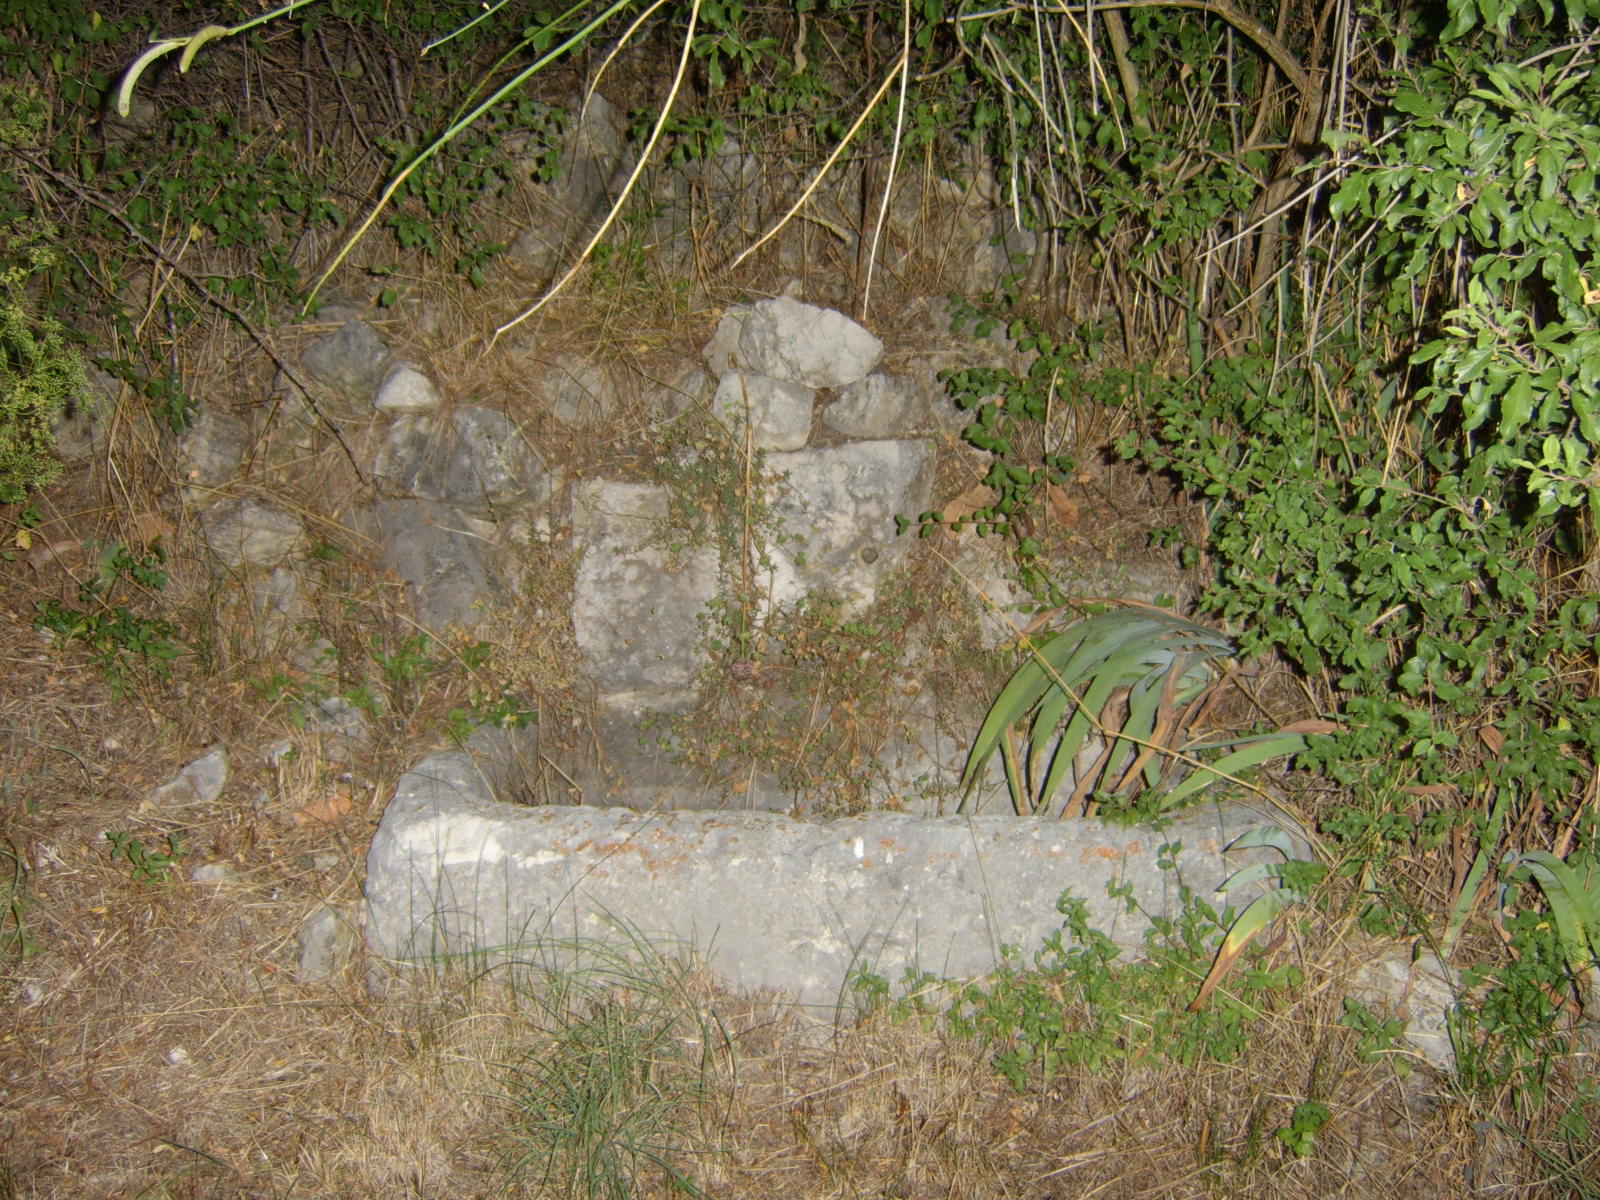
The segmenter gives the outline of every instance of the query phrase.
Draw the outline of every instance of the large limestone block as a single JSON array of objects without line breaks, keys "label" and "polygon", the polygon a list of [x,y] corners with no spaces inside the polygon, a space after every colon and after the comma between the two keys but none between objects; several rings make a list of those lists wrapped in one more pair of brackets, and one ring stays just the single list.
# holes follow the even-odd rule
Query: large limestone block
[{"label": "large limestone block", "polygon": [[468,516],[447,506],[412,500],[381,501],[351,515],[351,528],[375,541],[381,562],[407,584],[419,622],[437,634],[451,627],[473,630],[483,621],[483,609],[502,598],[484,549],[486,540],[472,529]]},{"label": "large limestone block", "polygon": [[883,343],[867,330],[839,312],[810,305],[785,295],[751,305],[730,308],[702,353],[713,372],[719,375],[735,368],[815,389],[836,388],[857,382],[872,372],[882,357]]},{"label": "large limestone block", "polygon": [[317,379],[337,389],[350,399],[364,406],[373,403],[396,360],[377,333],[361,319],[352,318],[308,349],[302,357],[302,365]]},{"label": "large limestone block", "polygon": [[429,414],[403,416],[394,423],[374,465],[374,473],[401,494],[464,507],[484,508],[540,499],[546,485],[543,466],[515,423],[499,410],[483,406],[467,406],[444,418]]},{"label": "large limestone block", "polygon": [[785,540],[767,549],[773,566],[770,594],[776,606],[790,605],[812,591],[824,591],[839,598],[851,612],[872,604],[882,579],[903,562],[913,539],[899,534],[896,517],[903,514],[914,517],[927,507],[935,459],[930,443],[918,440],[877,440],[767,456],[767,466],[784,480],[774,499],[774,512],[782,524]]},{"label": "large limestone block", "polygon": [[752,446],[760,450],[794,451],[804,447],[809,439],[813,420],[814,392],[809,387],[743,371],[730,371],[721,377],[713,397],[713,412],[737,435],[748,429]]},{"label": "large limestone block", "polygon": [[[401,778],[368,853],[368,935],[377,954],[400,959],[428,959],[445,953],[538,954],[541,944],[577,937],[616,940],[628,929],[664,945],[692,945],[726,981],[744,988],[778,988],[809,1004],[829,1006],[843,998],[851,971],[864,967],[897,982],[908,967],[961,978],[994,968],[1003,944],[1034,951],[1061,923],[1056,901],[1066,891],[1086,902],[1093,923],[1127,949],[1139,945],[1151,917],[1179,912],[1181,884],[1207,897],[1230,873],[1221,853],[1228,841],[1262,819],[1246,809],[1208,807],[1182,814],[1164,829],[1012,817],[921,818],[885,812],[813,823],[770,813],[644,812],[618,808],[514,806],[496,801],[490,771],[464,750],[431,755]],[[1128,898],[1107,896],[1108,881],[1130,888]]]},{"label": "large limestone block", "polygon": [[303,521],[293,513],[247,499],[221,501],[208,507],[202,514],[202,526],[207,547],[228,567],[274,566],[298,557],[308,549],[309,541]]},{"label": "large limestone block", "polygon": [[575,489],[572,520],[574,542],[581,554],[574,584],[573,625],[586,670],[602,696],[632,691],[666,692],[693,686],[703,663],[700,617],[717,592],[718,568],[716,552],[708,547],[674,553],[663,533],[669,498],[665,489],[651,485],[613,481],[589,481]]}]

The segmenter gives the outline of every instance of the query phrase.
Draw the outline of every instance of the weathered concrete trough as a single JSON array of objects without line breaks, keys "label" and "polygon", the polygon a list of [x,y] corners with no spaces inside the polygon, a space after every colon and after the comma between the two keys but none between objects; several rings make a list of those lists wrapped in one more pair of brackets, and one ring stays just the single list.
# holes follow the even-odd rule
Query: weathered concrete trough
[{"label": "weathered concrete trough", "polygon": [[[506,739],[478,738],[475,750],[431,754],[400,780],[368,854],[368,942],[381,956],[405,960],[466,953],[515,956],[567,939],[618,939],[619,929],[676,946],[691,945],[716,974],[737,987],[780,989],[813,1006],[837,1004],[855,967],[865,967],[897,983],[908,967],[953,978],[992,970],[1003,944],[1031,953],[1061,924],[1056,902],[1065,890],[1085,901],[1095,924],[1128,949],[1141,943],[1152,915],[1176,913],[1181,883],[1208,897],[1240,862],[1221,857],[1229,841],[1264,818],[1246,808],[1212,806],[1188,811],[1163,828],[996,816],[925,818],[887,812],[815,822],[769,813],[512,805],[495,799],[510,783]],[[1108,882],[1127,886],[1135,908],[1107,893]]]}]

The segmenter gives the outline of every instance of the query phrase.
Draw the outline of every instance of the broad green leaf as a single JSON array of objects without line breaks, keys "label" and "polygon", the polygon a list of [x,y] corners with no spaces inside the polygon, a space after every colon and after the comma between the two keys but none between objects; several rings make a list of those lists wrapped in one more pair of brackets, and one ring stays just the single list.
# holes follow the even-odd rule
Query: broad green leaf
[{"label": "broad green leaf", "polygon": [[1257,898],[1241,912],[1229,929],[1195,998],[1188,1006],[1190,1011],[1198,1011],[1250,941],[1266,929],[1279,914],[1302,898],[1298,894],[1287,889],[1278,888],[1265,893]]},{"label": "broad green leaf", "polygon": [[1291,834],[1280,826],[1272,824],[1263,824],[1252,828],[1233,840],[1226,848],[1228,852],[1256,848],[1269,848],[1277,850],[1287,859],[1293,857],[1296,851],[1295,841]]},{"label": "broad green leaf", "polygon": [[[1276,862],[1257,862],[1246,866],[1232,874],[1218,887],[1218,891],[1226,893],[1248,886],[1263,879],[1281,877],[1285,864]],[[1287,891],[1295,891],[1295,889],[1283,889]]]},{"label": "broad green leaf", "polygon": [[1214,763],[1197,767],[1192,775],[1163,797],[1162,808],[1171,807],[1187,797],[1271,759],[1290,756],[1305,751],[1307,744],[1305,737],[1299,734],[1268,735],[1245,745]]}]

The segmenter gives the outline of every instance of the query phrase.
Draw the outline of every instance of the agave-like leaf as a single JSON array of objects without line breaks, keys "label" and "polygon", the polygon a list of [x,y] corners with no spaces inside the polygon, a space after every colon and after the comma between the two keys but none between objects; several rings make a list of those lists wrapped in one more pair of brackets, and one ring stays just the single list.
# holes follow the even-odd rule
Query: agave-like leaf
[{"label": "agave-like leaf", "polygon": [[1030,647],[1030,657],[1011,678],[995,699],[974,741],[963,776],[962,786],[969,793],[983,766],[1000,746],[1006,731],[1013,729],[1032,711],[1049,684],[1049,677],[1039,668],[1038,657],[1058,635],[1048,634],[1034,640]]},{"label": "agave-like leaf", "polygon": [[[1203,694],[1217,679],[1216,661],[1233,653],[1230,641],[1219,631],[1158,610],[1127,608],[1089,617],[1060,632],[1024,639],[1027,656],[993,702],[973,742],[962,777],[963,806],[970,797],[984,767],[1004,747],[1008,731],[1023,735],[1018,758],[1007,761],[1007,780],[1017,810],[1047,812],[1071,775],[1078,779],[1078,787],[1062,807],[1064,812],[1093,789],[1158,785],[1166,769],[1158,754],[1181,726],[1175,711]],[[1088,773],[1080,762],[1095,733],[1105,738],[1105,747]],[[1106,714],[1113,698],[1125,690],[1126,713],[1112,724]]]},{"label": "agave-like leaf", "polygon": [[1269,848],[1277,850],[1287,859],[1292,858],[1296,849],[1293,836],[1281,826],[1273,824],[1263,824],[1252,828],[1233,840],[1226,848],[1228,852],[1256,848]]},{"label": "agave-like leaf", "polygon": [[1175,657],[1164,671],[1149,673],[1133,681],[1126,696],[1126,715],[1113,740],[1113,752],[1108,755],[1101,782],[1102,789],[1116,791],[1132,784],[1128,770],[1146,753],[1162,715],[1164,698],[1172,692],[1176,677],[1175,667],[1181,664],[1181,657]]},{"label": "agave-like leaf", "polygon": [[1170,807],[1193,795],[1222,781],[1236,777],[1240,772],[1275,758],[1287,757],[1304,751],[1307,747],[1306,736],[1297,734],[1271,734],[1246,741],[1241,747],[1214,763],[1198,765],[1190,776],[1162,796],[1162,808]]},{"label": "agave-like leaf", "polygon": [[1550,852],[1534,850],[1507,859],[1508,875],[1520,870],[1525,871],[1540,887],[1546,899],[1569,965],[1577,972],[1587,968],[1600,957],[1600,882],[1591,870],[1587,878],[1580,876],[1576,869]]},{"label": "agave-like leaf", "polygon": [[1255,848],[1271,848],[1280,852],[1285,861],[1248,864],[1228,877],[1218,890],[1230,892],[1267,879],[1280,879],[1280,886],[1258,896],[1242,910],[1230,925],[1199,991],[1188,1007],[1191,1012],[1200,1008],[1251,940],[1265,930],[1280,913],[1293,904],[1307,899],[1302,889],[1281,885],[1282,874],[1293,860],[1295,842],[1289,831],[1277,825],[1264,824],[1248,830],[1230,843],[1226,852]]},{"label": "agave-like leaf", "polygon": [[1249,864],[1230,875],[1217,890],[1225,893],[1234,891],[1264,879],[1281,879],[1286,863],[1264,861]]},{"label": "agave-like leaf", "polygon": [[1260,895],[1241,912],[1229,928],[1213,962],[1195,997],[1188,1006],[1189,1011],[1198,1011],[1205,1003],[1209,996],[1249,943],[1272,923],[1278,915],[1293,904],[1304,898],[1300,893],[1292,889],[1278,888]]}]

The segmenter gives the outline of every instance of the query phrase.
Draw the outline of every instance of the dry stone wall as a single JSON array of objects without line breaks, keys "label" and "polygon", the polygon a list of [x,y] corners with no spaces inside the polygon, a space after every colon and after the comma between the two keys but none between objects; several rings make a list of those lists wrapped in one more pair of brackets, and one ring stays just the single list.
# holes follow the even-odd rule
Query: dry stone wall
[{"label": "dry stone wall", "polygon": [[[304,635],[319,583],[317,522],[341,523],[404,585],[416,621],[440,637],[475,629],[516,596],[517,540],[531,530],[568,530],[576,561],[569,607],[583,676],[592,694],[595,756],[563,767],[586,805],[529,807],[506,802],[526,791],[515,737],[482,731],[471,750],[435,753],[406,772],[388,805],[368,862],[366,933],[378,952],[398,957],[511,949],[543,936],[602,935],[619,919],[648,936],[695,942],[735,984],[783,989],[809,1003],[832,1003],[852,969],[981,972],[1004,942],[1030,946],[1056,926],[1055,900],[1066,888],[1103,905],[1108,879],[1131,883],[1147,913],[1170,912],[1180,878],[1205,891],[1223,879],[1222,847],[1249,815],[1211,812],[1186,817],[1177,834],[998,819],[925,820],[909,813],[875,813],[829,824],[760,811],[804,802],[758,774],[731,804],[647,732],[657,718],[692,706],[706,669],[705,622],[735,585],[761,600],[760,621],[825,591],[845,615],[867,611],[912,549],[895,520],[931,505],[940,438],[961,426],[935,377],[964,354],[959,345],[885,370],[885,343],[847,315],[787,294],[727,309],[695,364],[669,371],[648,399],[666,420],[694,409],[721,426],[726,446],[748,463],[749,508],[762,515],[743,534],[737,565],[718,544],[666,545],[676,497],[667,485],[600,473],[576,480],[543,458],[512,405],[450,395],[401,337],[381,335],[369,310],[335,304],[321,314],[331,327],[277,383],[270,429],[207,413],[183,439],[179,456],[222,589],[255,614],[262,636],[311,669],[329,649]],[[513,248],[524,268],[552,272],[603,213],[629,163],[616,111],[596,96],[572,121],[567,173],[547,190],[548,217]],[[552,421],[571,432],[596,427],[619,411],[618,382],[610,367],[570,351],[530,356],[528,378]],[[965,743],[942,734],[924,698],[909,701],[901,735],[881,748],[881,777],[898,801],[915,800],[924,779],[959,773]],[[316,485],[319,454],[348,453],[369,486],[353,503],[290,506],[249,482],[262,470]],[[731,140],[662,195],[661,235],[685,253],[673,216],[714,177],[749,188],[757,162]],[[309,976],[325,972],[322,950],[349,931],[347,916],[329,912],[306,930],[301,953]],[[335,448],[317,435],[333,410],[365,431]],[[1106,909],[1107,922],[1135,942],[1144,925]],[[729,194],[728,219],[752,221],[746,197]],[[1174,871],[1170,844],[1181,836],[1189,857]],[[319,709],[307,719],[338,725],[344,715]]]}]

